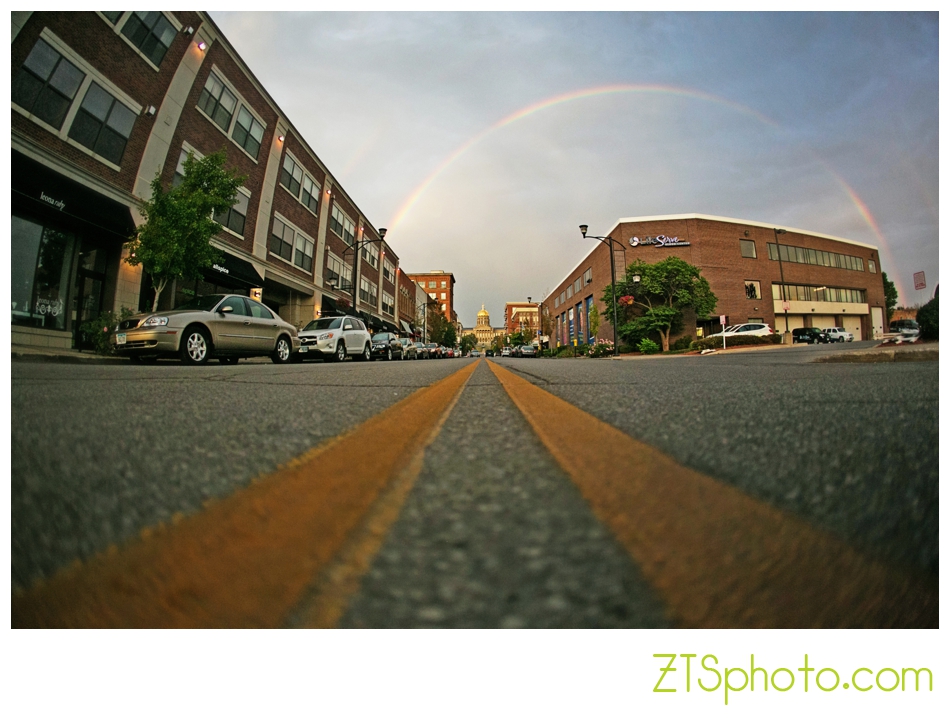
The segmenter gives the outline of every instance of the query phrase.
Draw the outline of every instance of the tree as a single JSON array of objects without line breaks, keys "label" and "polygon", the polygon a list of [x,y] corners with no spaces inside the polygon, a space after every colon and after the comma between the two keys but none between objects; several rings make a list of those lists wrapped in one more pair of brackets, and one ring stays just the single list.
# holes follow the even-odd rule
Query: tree
[{"label": "tree", "polygon": [[[698,318],[706,317],[715,310],[717,300],[706,279],[701,276],[700,269],[673,255],[652,265],[638,259],[627,267],[624,279],[617,285],[617,316],[626,320],[617,331],[627,337],[638,334],[642,337],[651,332],[657,332],[661,339],[663,351],[668,351],[671,330],[675,332],[682,322],[682,312],[692,307]],[[601,301],[606,304],[607,318],[613,318],[613,304],[611,286],[607,285]],[[634,276],[639,276],[639,282],[634,282]]]},{"label": "tree", "polygon": [[466,334],[461,337],[460,342],[460,349],[463,356],[467,355],[471,350],[475,348],[478,342],[477,337],[473,334]]},{"label": "tree", "polygon": [[169,281],[180,278],[201,279],[201,270],[220,260],[220,252],[210,244],[211,237],[220,232],[222,227],[213,217],[215,213],[231,207],[235,203],[238,189],[246,179],[225,168],[226,157],[224,151],[220,151],[197,160],[190,152],[184,163],[185,174],[181,183],[166,191],[162,186],[159,172],[151,182],[151,198],[140,202],[139,209],[146,222],[137,228],[136,236],[124,245],[130,251],[125,263],[134,266],[141,265],[151,278],[155,296],[152,307],[153,312],[157,310],[160,295]]},{"label": "tree", "polygon": [[889,325],[893,312],[897,306],[898,300],[898,292],[894,283],[889,280],[886,273],[882,271],[882,277],[884,289],[886,313],[888,326]]},{"label": "tree", "polygon": [[938,340],[939,336],[938,329],[938,299],[935,295],[933,299],[919,309],[916,315],[916,319],[919,325],[921,338],[927,340]]},{"label": "tree", "polygon": [[427,304],[426,310],[427,318],[427,333],[429,341],[445,346],[454,345],[456,336],[456,332],[454,326],[446,319],[437,302],[431,299]]},{"label": "tree", "polygon": [[592,304],[588,316],[588,327],[590,336],[596,341],[600,325],[600,315],[596,306]]}]

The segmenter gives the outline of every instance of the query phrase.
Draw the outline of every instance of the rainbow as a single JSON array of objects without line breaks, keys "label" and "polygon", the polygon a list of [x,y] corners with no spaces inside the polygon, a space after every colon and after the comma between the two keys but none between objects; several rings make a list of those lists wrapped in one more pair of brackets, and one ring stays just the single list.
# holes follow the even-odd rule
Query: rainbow
[{"label": "rainbow", "polygon": [[[583,89],[551,97],[525,107],[503,118],[466,141],[440,163],[412,192],[399,208],[389,224],[390,233],[400,224],[429,187],[445,170],[470,149],[492,133],[543,110],[566,103],[598,96],[626,93],[661,94],[701,100],[728,107],[740,113],[754,117],[761,122],[781,131],[783,126],[756,110],[721,97],[692,89],[673,86],[618,84]],[[891,268],[897,268],[889,246],[879,226],[867,206],[854,190],[827,162],[806,146],[802,146],[811,156],[838,184],[852,202],[876,238],[880,248]],[[895,273],[894,282],[901,297],[906,297]]]}]

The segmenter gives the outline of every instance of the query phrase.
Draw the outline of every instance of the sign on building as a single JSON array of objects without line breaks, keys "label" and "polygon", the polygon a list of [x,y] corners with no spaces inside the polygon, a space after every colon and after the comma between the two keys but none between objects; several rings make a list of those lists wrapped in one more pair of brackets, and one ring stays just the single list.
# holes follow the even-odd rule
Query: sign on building
[{"label": "sign on building", "polygon": [[914,279],[915,290],[921,290],[926,288],[925,273],[921,271],[922,272],[916,272],[913,277]]}]

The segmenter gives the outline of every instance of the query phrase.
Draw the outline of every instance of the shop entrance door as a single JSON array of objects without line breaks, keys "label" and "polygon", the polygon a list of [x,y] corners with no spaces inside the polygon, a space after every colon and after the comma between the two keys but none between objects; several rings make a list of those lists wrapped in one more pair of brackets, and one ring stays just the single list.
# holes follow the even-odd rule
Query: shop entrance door
[{"label": "shop entrance door", "polygon": [[98,317],[102,310],[102,293],[103,281],[102,274],[91,273],[80,270],[77,276],[77,292],[74,301],[73,325],[74,331],[74,345],[79,350],[95,348],[91,338],[87,338],[81,330],[83,324]]}]

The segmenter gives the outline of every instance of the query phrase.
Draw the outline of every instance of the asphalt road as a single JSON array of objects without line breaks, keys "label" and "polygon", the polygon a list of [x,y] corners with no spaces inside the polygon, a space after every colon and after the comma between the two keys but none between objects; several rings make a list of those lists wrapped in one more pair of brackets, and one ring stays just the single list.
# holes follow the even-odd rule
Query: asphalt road
[{"label": "asphalt road", "polygon": [[[12,570],[14,589],[25,588],[59,568],[135,537],[142,528],[199,511],[206,500],[223,497],[472,362],[450,360],[418,362],[183,367],[173,363],[146,367],[13,363],[11,376]],[[817,354],[850,350],[804,347],[701,357],[644,358],[631,361],[504,359],[499,363],[555,395],[691,467],[828,530],[874,557],[937,576],[937,363],[809,364]],[[421,474],[341,620],[343,627],[662,626],[670,623],[659,600],[516,410],[484,363],[474,374],[426,455]]]}]

